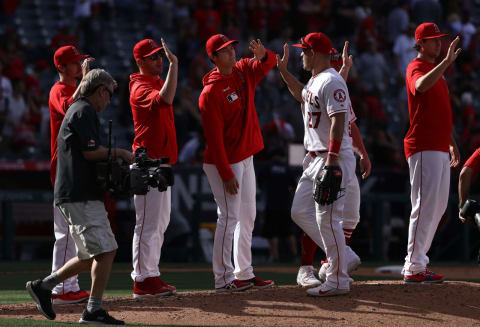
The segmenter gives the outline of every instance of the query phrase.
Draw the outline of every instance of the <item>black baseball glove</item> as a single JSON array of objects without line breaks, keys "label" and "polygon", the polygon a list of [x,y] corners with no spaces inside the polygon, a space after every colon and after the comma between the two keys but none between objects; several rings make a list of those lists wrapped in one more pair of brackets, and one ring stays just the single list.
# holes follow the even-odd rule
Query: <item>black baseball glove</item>
[{"label": "black baseball glove", "polygon": [[342,172],[339,166],[325,166],[315,180],[315,184],[314,199],[318,204],[323,205],[329,205],[339,198],[338,193],[340,192],[340,188],[342,179]]}]

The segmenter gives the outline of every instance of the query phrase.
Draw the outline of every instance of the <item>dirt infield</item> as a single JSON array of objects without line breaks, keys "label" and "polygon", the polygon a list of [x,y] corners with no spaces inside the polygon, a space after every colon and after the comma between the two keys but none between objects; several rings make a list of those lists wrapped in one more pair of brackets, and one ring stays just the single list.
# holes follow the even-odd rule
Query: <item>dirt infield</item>
[{"label": "dirt infield", "polygon": [[[264,290],[250,290],[245,292],[226,294],[217,294],[213,291],[183,292],[167,298],[158,298],[140,301],[125,297],[106,297],[104,304],[105,308],[118,318],[123,319],[128,323],[164,324],[198,326],[203,325],[291,326],[379,326],[383,325],[394,326],[480,326],[480,284],[467,282],[449,281],[439,284],[406,285],[399,281],[367,281],[354,283],[349,295],[329,298],[316,298],[307,296],[304,289],[294,286],[282,286]],[[0,306],[0,317],[39,319],[45,319],[39,313],[33,303]],[[76,305],[56,305],[57,321],[72,322],[78,321],[85,304]]]}]

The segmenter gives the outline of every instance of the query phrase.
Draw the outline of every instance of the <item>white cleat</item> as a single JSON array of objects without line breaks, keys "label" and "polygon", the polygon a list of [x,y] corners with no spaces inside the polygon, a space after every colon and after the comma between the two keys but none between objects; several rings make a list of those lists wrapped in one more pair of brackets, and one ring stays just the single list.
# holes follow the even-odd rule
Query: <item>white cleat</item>
[{"label": "white cleat", "polygon": [[315,269],[314,267],[310,265],[311,266],[301,266],[299,269],[297,276],[297,284],[303,287],[308,287],[317,286],[321,285],[321,281],[316,278],[315,275]]},{"label": "white cleat", "polygon": [[[361,260],[357,254],[348,246],[347,245],[346,249],[348,261],[347,266],[347,271],[350,275],[351,272],[356,270],[361,263]],[[319,270],[318,276],[323,283],[326,279],[326,274],[330,264],[328,262],[324,263],[323,263]],[[351,279],[350,283],[352,283],[353,279],[349,278]]]},{"label": "white cleat", "polygon": [[349,293],[349,289],[343,289],[333,288],[329,286],[328,287],[325,283],[320,286],[313,288],[307,289],[307,294],[311,296],[322,297],[333,296],[344,295]]}]

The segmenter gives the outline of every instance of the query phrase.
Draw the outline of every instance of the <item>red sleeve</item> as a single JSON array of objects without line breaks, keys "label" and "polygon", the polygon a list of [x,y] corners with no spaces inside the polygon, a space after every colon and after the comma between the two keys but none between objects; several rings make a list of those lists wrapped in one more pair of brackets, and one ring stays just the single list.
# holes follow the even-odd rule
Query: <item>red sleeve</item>
[{"label": "red sleeve", "polygon": [[420,65],[417,63],[413,63],[408,67],[407,72],[407,86],[412,94],[416,96],[416,91],[415,86],[416,82],[418,79],[426,74],[426,72],[422,70]]},{"label": "red sleeve", "polygon": [[60,92],[57,92],[58,96],[54,101],[56,102],[53,107],[56,111],[64,117],[70,105],[73,101],[72,94],[65,89],[60,89]]},{"label": "red sleeve", "polygon": [[254,60],[251,58],[246,58],[241,60],[237,63],[238,67],[241,71],[252,75],[253,80],[256,86],[260,81],[276,64],[276,55],[273,51],[266,49],[266,55],[267,57],[265,61],[259,60]]},{"label": "red sleeve", "polygon": [[153,109],[153,105],[163,107],[166,105],[168,105],[162,98],[159,91],[147,84],[142,84],[137,87],[134,93],[134,100],[135,106],[140,109],[149,110]]},{"label": "red sleeve", "polygon": [[478,174],[480,171],[480,148],[478,148],[470,157],[465,163],[464,166],[471,168],[474,172],[476,174]]},{"label": "red sleeve", "polygon": [[223,136],[224,124],[223,118],[219,108],[218,101],[216,101],[214,94],[208,93],[202,93],[199,99],[199,106],[201,114],[205,138],[211,154],[214,154],[213,159],[215,165],[223,181],[226,181],[234,177],[234,174],[230,167],[225,149]]}]

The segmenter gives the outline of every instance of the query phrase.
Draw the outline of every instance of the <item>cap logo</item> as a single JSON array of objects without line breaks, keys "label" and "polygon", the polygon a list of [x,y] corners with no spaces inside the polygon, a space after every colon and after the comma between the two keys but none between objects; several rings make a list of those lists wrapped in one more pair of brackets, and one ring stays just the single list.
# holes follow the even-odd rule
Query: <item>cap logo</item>
[{"label": "cap logo", "polygon": [[148,43],[150,44],[151,48],[154,48],[155,46],[155,44],[153,40],[149,40]]},{"label": "cap logo", "polygon": [[436,24],[433,24],[433,25],[435,32],[436,33],[440,33],[440,30]]},{"label": "cap logo", "polygon": [[79,55],[80,54],[78,50],[73,46],[71,48],[75,55]]},{"label": "cap logo", "polygon": [[221,35],[221,38],[224,43],[228,42],[228,39],[225,35]]}]

